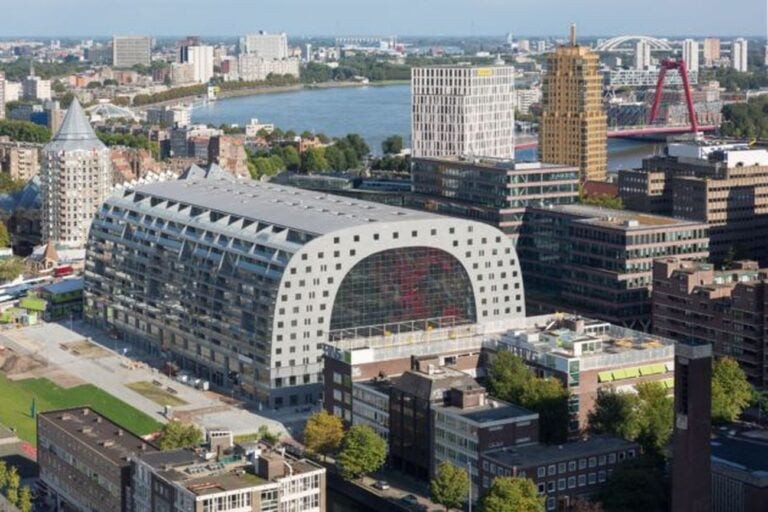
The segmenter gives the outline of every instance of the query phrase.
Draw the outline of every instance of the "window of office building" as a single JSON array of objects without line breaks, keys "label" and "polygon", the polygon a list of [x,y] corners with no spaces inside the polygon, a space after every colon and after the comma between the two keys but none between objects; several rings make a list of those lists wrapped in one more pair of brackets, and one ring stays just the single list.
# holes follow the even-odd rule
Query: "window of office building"
[{"label": "window of office building", "polygon": [[[384,251],[368,257],[357,264],[342,280],[333,309],[331,324],[332,330],[366,326],[373,326],[431,319],[446,318],[457,324],[476,322],[473,292],[469,277],[461,263],[448,253],[437,249],[421,247],[411,247]],[[412,328],[420,330],[427,326],[417,324]]]}]

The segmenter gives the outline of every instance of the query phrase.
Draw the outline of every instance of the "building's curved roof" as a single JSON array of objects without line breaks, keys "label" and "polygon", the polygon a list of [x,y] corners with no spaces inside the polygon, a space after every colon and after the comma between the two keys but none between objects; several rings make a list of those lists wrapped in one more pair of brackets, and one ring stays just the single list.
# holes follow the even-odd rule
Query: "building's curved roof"
[{"label": "building's curved roof", "polygon": [[318,235],[375,222],[395,222],[443,218],[439,215],[291,187],[249,180],[232,181],[223,178],[209,177],[173,181],[137,186],[133,191],[172,201],[251,220],[294,229],[303,232]]},{"label": "building's curved roof", "polygon": [[130,109],[122,107],[109,103],[99,103],[84,110],[92,119],[97,118],[100,120],[117,119],[137,120],[137,116]]},{"label": "building's curved roof", "polygon": [[75,151],[97,151],[105,149],[107,147],[99,140],[89,122],[85,113],[77,99],[74,99],[70,106],[59,130],[51,142],[45,146],[44,152]]}]

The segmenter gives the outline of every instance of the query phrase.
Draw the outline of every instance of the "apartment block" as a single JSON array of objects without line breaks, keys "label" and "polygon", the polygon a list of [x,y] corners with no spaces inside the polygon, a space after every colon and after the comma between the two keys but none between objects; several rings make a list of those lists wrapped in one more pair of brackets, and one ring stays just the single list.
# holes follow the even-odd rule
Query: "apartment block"
[{"label": "apartment block", "polygon": [[240,54],[237,61],[238,67],[238,72],[237,76],[240,80],[249,81],[264,81],[270,75],[290,75],[295,77],[299,77],[300,59],[288,58],[280,60],[272,60],[266,59],[256,54]]},{"label": "apartment block", "polygon": [[561,46],[547,56],[547,69],[543,79],[542,113],[539,129],[539,145],[540,159],[546,163],[579,166],[582,181],[605,181],[607,174],[607,119],[602,102],[602,76],[600,72],[598,55],[588,48],[576,44],[575,28],[572,30],[570,46]]},{"label": "apartment block", "polygon": [[570,392],[569,405],[571,416],[569,430],[574,434],[587,429],[589,412],[593,409],[598,392],[602,389],[611,389],[622,392],[634,392],[638,383],[653,381],[658,382],[670,390],[673,386],[674,364],[674,343],[671,339],[622,327],[597,320],[557,315],[538,317],[529,317],[527,326],[503,333],[495,342],[497,351],[507,350],[523,359],[540,377],[557,377]]},{"label": "apartment block", "polygon": [[62,506],[80,511],[107,510],[125,512],[131,511],[131,480],[130,459],[140,454],[150,454],[158,451],[156,447],[87,407],[37,413],[37,461],[42,482],[46,485],[58,510],[62,510]]},{"label": "apartment block", "polygon": [[756,262],[746,261],[735,262],[729,270],[716,271],[714,265],[668,258],[657,261],[654,266],[653,323],[654,333],[681,341],[699,341],[711,344],[715,355],[732,357],[738,361],[751,383],[760,387],[768,385],[768,354],[766,350],[766,314],[768,310],[767,293],[768,270],[759,268]]},{"label": "apartment block", "polygon": [[695,260],[705,260],[708,256],[708,225],[704,222],[578,204],[529,207],[526,212],[521,236],[517,246],[523,270],[528,308],[539,312],[564,311],[574,312],[631,328],[649,330],[651,322],[651,295],[653,264],[655,258],[674,256]]},{"label": "apartment block", "polygon": [[512,477],[527,478],[533,480],[540,495],[545,496],[545,507],[547,511],[570,510],[576,499],[588,497],[597,491],[619,465],[638,456],[640,452],[639,445],[619,438],[604,436],[596,436],[586,440],[578,441],[557,446],[535,445],[512,447],[486,452],[481,455],[480,473],[483,492],[489,488],[496,477]]},{"label": "apartment block", "polygon": [[510,66],[475,67],[471,66],[431,66],[411,68],[411,116],[412,156],[417,157],[444,157],[471,156],[502,158],[514,158],[514,68]]},{"label": "apartment block", "polygon": [[483,221],[495,226],[516,241],[520,233],[526,206],[552,204],[572,204],[578,202],[579,190],[579,167],[532,162],[517,162],[511,160],[484,158],[444,157],[440,158],[414,158],[411,173],[414,193],[406,198],[408,206],[437,213]]},{"label": "apartment block", "polygon": [[11,179],[27,181],[39,174],[41,162],[42,144],[31,143],[12,141],[7,137],[0,137],[0,172],[6,173]]},{"label": "apartment block", "polygon": [[151,38],[147,36],[113,36],[112,43],[112,63],[115,68],[129,68],[135,65],[151,66]]},{"label": "apartment block", "polygon": [[752,258],[766,265],[768,252],[768,150],[743,144],[709,140],[695,140],[668,144],[664,155],[644,159],[642,169],[619,171],[619,194],[627,207],[636,210],[681,218],[708,224],[710,241],[709,248],[712,261],[719,264],[727,258]]},{"label": "apartment block", "polygon": [[705,38],[703,45],[703,54],[704,66],[710,67],[717,65],[721,58],[721,41],[717,38]]},{"label": "apartment block", "polygon": [[239,50],[240,54],[251,54],[265,60],[280,60],[287,59],[289,56],[286,33],[269,34],[261,30],[259,33],[246,35],[240,38],[239,43]]}]

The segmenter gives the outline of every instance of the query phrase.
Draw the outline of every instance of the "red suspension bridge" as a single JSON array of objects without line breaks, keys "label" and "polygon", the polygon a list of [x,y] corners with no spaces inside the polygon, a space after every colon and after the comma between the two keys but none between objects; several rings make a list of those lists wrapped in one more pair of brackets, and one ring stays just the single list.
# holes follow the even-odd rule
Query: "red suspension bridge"
[{"label": "red suspension bridge", "polygon": [[[661,68],[656,86],[653,104],[646,123],[622,126],[612,126],[608,128],[607,138],[626,138],[664,136],[675,135],[687,133],[710,132],[718,129],[716,125],[707,124],[703,125],[699,124],[692,96],[686,65],[684,59],[664,59],[661,63]],[[675,70],[680,73],[688,116],[688,124],[661,124],[657,121],[666,76],[668,70]],[[516,146],[517,150],[535,147],[538,145],[538,141],[531,138],[521,138]]]}]

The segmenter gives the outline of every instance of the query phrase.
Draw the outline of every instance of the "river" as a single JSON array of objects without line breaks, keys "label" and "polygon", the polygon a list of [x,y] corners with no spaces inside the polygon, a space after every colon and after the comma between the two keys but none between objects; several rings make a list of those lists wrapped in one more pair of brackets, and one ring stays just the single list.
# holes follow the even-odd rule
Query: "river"
[{"label": "river", "polygon": [[[195,108],[192,113],[192,122],[216,125],[225,124],[245,125],[251,118],[258,118],[261,123],[272,123],[284,130],[323,132],[330,137],[340,137],[350,133],[357,133],[363,136],[374,153],[380,153],[382,140],[393,134],[400,134],[407,142],[410,138],[410,86],[406,84],[397,85],[348,87],[316,89],[269,93],[224,99]],[[609,152],[608,170],[613,171],[623,168],[639,167],[641,159],[660,150],[662,145],[636,141],[610,139],[608,144]],[[535,159],[535,150],[523,150],[518,153],[518,159]]]}]

